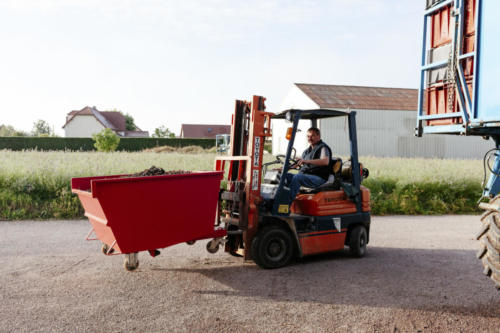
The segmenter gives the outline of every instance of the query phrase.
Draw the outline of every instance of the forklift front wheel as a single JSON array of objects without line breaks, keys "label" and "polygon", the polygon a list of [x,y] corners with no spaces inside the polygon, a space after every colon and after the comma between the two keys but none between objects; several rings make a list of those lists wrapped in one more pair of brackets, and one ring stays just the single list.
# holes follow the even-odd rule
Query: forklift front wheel
[{"label": "forklift front wheel", "polygon": [[363,225],[359,225],[354,228],[351,233],[350,238],[349,246],[351,255],[355,257],[360,258],[364,256],[366,252],[367,238],[367,234],[366,229]]},{"label": "forklift front wheel", "polygon": [[275,268],[279,268],[287,265],[293,257],[293,245],[292,238],[289,232],[283,228],[278,226],[271,226],[260,231],[257,236],[253,239],[251,247],[251,255],[256,264],[262,268],[270,269]]}]

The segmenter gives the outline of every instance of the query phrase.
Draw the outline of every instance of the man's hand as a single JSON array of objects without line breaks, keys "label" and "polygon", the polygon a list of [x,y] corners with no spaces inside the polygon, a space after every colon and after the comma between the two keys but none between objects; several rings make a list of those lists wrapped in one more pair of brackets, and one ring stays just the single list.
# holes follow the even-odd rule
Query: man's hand
[{"label": "man's hand", "polygon": [[299,166],[306,164],[317,166],[327,166],[329,163],[329,158],[327,157],[325,157],[321,159],[309,160],[305,160],[301,158],[297,158],[298,163],[296,164]]}]

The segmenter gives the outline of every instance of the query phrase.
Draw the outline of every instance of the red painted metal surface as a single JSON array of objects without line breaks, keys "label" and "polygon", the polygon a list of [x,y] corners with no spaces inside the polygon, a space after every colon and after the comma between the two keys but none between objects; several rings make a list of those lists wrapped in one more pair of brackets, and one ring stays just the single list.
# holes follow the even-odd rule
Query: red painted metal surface
[{"label": "red painted metal surface", "polygon": [[[426,106],[427,114],[430,115],[450,113],[450,109],[454,112],[459,112],[460,110],[456,94],[453,94],[454,87],[450,84],[440,83],[427,88],[425,93],[426,99]],[[457,117],[459,118],[445,119],[429,120],[427,125],[440,125],[459,124],[463,123],[462,117]],[[469,95],[472,96],[472,77],[468,76],[466,79]],[[472,71],[472,64],[469,70]],[[450,98],[449,94],[452,94],[451,99]],[[449,103],[453,103],[450,107]]]},{"label": "red painted metal surface", "polygon": [[301,234],[299,235],[299,239],[303,255],[309,255],[327,252],[332,251],[340,250],[344,248],[345,241],[347,229],[343,229],[339,232],[329,231],[311,232],[313,233]]},{"label": "red painted metal surface", "polygon": [[77,194],[93,227],[98,238],[110,246],[114,243],[114,250],[123,253],[129,253],[162,248],[186,241],[225,236],[226,231],[214,227],[220,183],[222,176],[222,172],[200,172],[188,174],[141,177],[131,177],[123,175],[77,178],[72,178],[72,192]]},{"label": "red painted metal surface", "polygon": [[[446,78],[441,79],[427,86],[425,94],[426,100],[425,111],[427,115],[435,115],[461,112],[460,108],[454,92],[455,86],[450,82],[445,82]],[[430,42],[432,50],[450,45],[454,27],[454,20],[452,13],[454,7],[452,4],[441,9],[431,16],[431,31]],[[475,49],[476,35],[475,37],[476,15],[476,8],[477,0],[464,0],[464,5],[463,38],[460,42],[462,46],[461,52],[465,54],[473,52]],[[464,73],[465,78],[469,87],[469,93],[473,98],[471,86],[474,73],[474,58],[471,57],[460,60],[460,64]],[[445,119],[428,120],[427,125],[447,125],[462,124],[462,118],[447,118]],[[446,60],[444,58],[439,60]]]},{"label": "red painted metal surface", "polygon": [[[320,192],[315,194],[299,194],[291,206],[291,210],[293,213],[306,215],[317,216],[342,215],[344,214],[355,213],[357,209],[355,203],[347,197],[343,190],[339,190],[335,191]],[[362,211],[366,212],[370,211],[370,190],[363,186],[360,187],[362,194]]]},{"label": "red painted metal surface", "polygon": [[453,21],[451,18],[451,6],[446,6],[431,16],[431,27],[432,25],[431,34],[431,47],[434,48],[444,45],[451,42],[451,37],[453,26]]},{"label": "red painted metal surface", "polygon": [[465,15],[464,26],[465,24],[464,30],[465,34],[469,36],[475,34],[476,11],[476,6],[477,0],[466,0],[465,3]]}]

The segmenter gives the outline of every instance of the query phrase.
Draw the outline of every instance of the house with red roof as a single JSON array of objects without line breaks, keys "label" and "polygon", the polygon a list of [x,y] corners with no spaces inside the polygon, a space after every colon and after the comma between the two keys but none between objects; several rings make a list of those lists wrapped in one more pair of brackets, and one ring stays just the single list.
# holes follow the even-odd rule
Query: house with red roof
[{"label": "house with red roof", "polygon": [[215,139],[217,135],[224,134],[230,134],[231,130],[231,125],[218,125],[196,124],[182,124],[181,127],[180,138],[211,138]]},{"label": "house with red roof", "polygon": [[114,132],[121,137],[149,137],[149,133],[138,128],[136,130],[132,131],[126,129],[126,119],[122,113],[115,111],[99,111],[95,106],[91,107],[87,106],[82,109],[69,112],[66,117],[66,122],[63,127],[65,131],[65,137],[92,137],[93,134],[98,133],[107,128],[111,129]]}]

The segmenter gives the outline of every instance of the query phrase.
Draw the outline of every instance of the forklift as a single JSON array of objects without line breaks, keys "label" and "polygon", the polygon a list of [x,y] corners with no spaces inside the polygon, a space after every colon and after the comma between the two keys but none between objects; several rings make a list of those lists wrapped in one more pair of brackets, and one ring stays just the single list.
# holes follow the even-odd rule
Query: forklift
[{"label": "forklift", "polygon": [[[235,256],[240,256],[247,260],[252,260],[259,266],[266,269],[278,268],[288,265],[293,258],[341,250],[348,246],[353,257],[361,257],[365,255],[370,233],[370,190],[361,185],[364,178],[368,177],[369,173],[358,161],[356,126],[356,112],[327,109],[314,109],[310,110],[290,109],[277,114],[266,112],[265,97],[253,96],[252,101],[237,101],[231,124],[231,147],[228,156],[216,156],[214,170],[225,172],[223,187],[220,192],[216,220],[216,225],[223,227],[228,231],[226,237],[213,238],[207,245],[207,250],[214,254],[223,243],[225,251]],[[331,174],[329,180],[318,188],[302,188],[292,204],[288,204],[289,189],[285,183],[287,173],[292,172],[297,163],[294,142],[300,120],[310,120],[312,127],[317,127],[318,120],[333,117],[348,117],[350,147],[350,159],[344,162],[339,158],[330,158]],[[271,136],[271,122],[275,119],[284,119],[291,125],[287,130],[288,147],[285,155],[277,155],[274,161],[263,163],[264,144],[266,139]],[[272,164],[280,168],[271,168]]]}]

